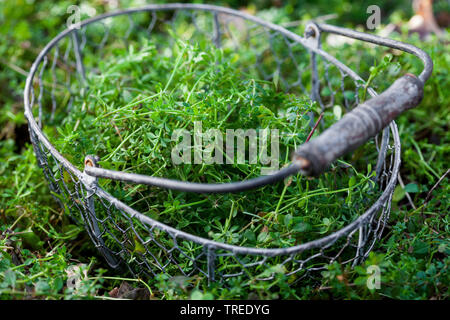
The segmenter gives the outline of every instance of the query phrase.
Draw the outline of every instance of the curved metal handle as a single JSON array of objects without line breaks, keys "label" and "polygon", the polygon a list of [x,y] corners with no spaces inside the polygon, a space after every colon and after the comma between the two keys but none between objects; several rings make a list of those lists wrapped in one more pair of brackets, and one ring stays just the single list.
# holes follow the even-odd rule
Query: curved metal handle
[{"label": "curved metal handle", "polygon": [[262,176],[242,181],[223,183],[199,183],[182,181],[157,177],[111,170],[100,168],[97,164],[98,158],[93,156],[88,155],[85,159],[85,167],[83,172],[88,180],[93,177],[98,178],[103,178],[139,184],[149,185],[169,189],[187,192],[204,193],[219,193],[238,192],[256,188],[280,181],[298,172],[300,168],[297,163],[292,164],[287,167],[283,168],[271,175]]},{"label": "curved metal handle", "polygon": [[424,67],[418,78],[424,83],[428,80],[433,70],[433,62],[430,57],[426,52],[419,48],[413,45],[399,41],[388,38],[381,37],[376,35],[370,34],[336,26],[327,24],[316,24],[317,28],[321,31],[329,33],[337,34],[343,36],[383,46],[388,47],[406,52],[414,55],[420,59],[423,63]]},{"label": "curved metal handle", "polygon": [[379,95],[359,105],[341,119],[326,130],[318,137],[300,146],[295,152],[293,162],[301,163],[301,172],[306,175],[318,175],[327,169],[329,165],[338,158],[362,145],[377,134],[399,115],[403,112],[418,105],[423,97],[423,82],[413,74],[407,74],[398,79],[385,91]]}]

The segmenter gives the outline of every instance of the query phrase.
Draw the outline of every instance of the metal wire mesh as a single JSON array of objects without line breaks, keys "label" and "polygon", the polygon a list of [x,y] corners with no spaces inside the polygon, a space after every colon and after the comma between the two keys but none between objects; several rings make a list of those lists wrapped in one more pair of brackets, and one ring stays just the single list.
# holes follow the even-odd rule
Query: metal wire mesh
[{"label": "metal wire mesh", "polygon": [[[86,74],[98,72],[101,61],[111,55],[111,49],[119,47],[127,48],[130,44],[138,45],[144,38],[164,39],[169,31],[189,30],[191,34],[189,41],[208,38],[212,45],[247,55],[249,71],[266,80],[278,78],[283,90],[297,94],[307,94],[324,109],[341,102],[348,110],[360,103],[361,92],[366,84],[356,73],[320,49],[320,38],[294,37],[286,30],[231,10],[199,5],[158,5],[135,9],[94,18],[82,24],[80,29],[67,30],[54,39],[41,53],[30,73],[29,84],[24,94],[31,139],[39,165],[43,170],[52,193],[63,209],[74,219],[85,226],[90,238],[111,267],[125,269],[137,276],[154,276],[160,273],[171,275],[200,276],[212,281],[238,277],[251,279],[270,280],[280,271],[291,277],[293,283],[309,276],[315,271],[326,269],[328,264],[334,262],[358,264],[366,258],[382,234],[389,217],[391,200],[400,163],[400,144],[396,126],[394,122],[375,140],[378,156],[376,165],[378,185],[383,192],[376,202],[356,220],[328,236],[292,247],[267,249],[242,247],[221,243],[186,233],[157,221],[135,210],[101,188],[93,177],[87,175],[77,168],[84,158],[67,160],[49,141],[43,133],[45,127],[57,126],[73,106],[75,96],[86,90]],[[169,41],[160,41],[158,50],[162,52],[172,46]],[[375,90],[369,89],[369,95],[376,95]]]}]

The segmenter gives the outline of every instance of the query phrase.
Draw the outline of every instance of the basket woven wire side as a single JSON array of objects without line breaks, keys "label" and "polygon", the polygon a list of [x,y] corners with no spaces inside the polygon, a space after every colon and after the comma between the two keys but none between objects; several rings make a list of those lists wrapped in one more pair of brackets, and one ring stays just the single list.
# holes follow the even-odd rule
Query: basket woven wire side
[{"label": "basket woven wire side", "polygon": [[[296,94],[307,94],[324,109],[340,102],[348,111],[358,104],[366,83],[357,73],[321,49],[319,34],[328,31],[326,26],[311,24],[304,37],[241,12],[213,6],[172,4],[168,5],[155,5],[108,14],[83,21],[79,28],[65,30],[48,44],[34,63],[27,81],[25,92],[25,105],[31,138],[39,165],[43,170],[52,193],[65,212],[84,226],[92,241],[111,267],[129,270],[135,277],[154,276],[163,273],[170,275],[199,276],[214,281],[237,277],[270,280],[280,271],[297,281],[310,276],[314,271],[325,270],[328,264],[334,262],[358,264],[366,258],[382,234],[390,213],[392,197],[400,164],[400,143],[397,128],[394,122],[374,139],[377,159],[373,166],[376,171],[376,182],[382,192],[379,198],[355,220],[334,233],[307,243],[298,244],[292,247],[267,249],[235,246],[196,236],[164,224],[137,211],[99,186],[96,178],[85,174],[79,164],[85,155],[69,160],[56,149],[43,132],[45,127],[57,126],[66,113],[70,112],[74,102],[74,96],[85,91],[86,74],[98,72],[98,64],[112,53],[107,48],[135,46],[148,37],[166,37],[169,30],[175,33],[188,30],[191,35],[190,41],[197,39],[208,39],[212,45],[228,50],[253,55],[255,71],[265,80],[273,80],[277,77],[284,91]],[[159,52],[170,49],[170,44],[160,42]],[[368,94],[376,97],[376,92],[369,87]],[[139,251],[134,250],[137,242],[143,249]],[[98,57],[97,62],[86,57]],[[323,96],[323,88],[327,88],[327,95]]]}]

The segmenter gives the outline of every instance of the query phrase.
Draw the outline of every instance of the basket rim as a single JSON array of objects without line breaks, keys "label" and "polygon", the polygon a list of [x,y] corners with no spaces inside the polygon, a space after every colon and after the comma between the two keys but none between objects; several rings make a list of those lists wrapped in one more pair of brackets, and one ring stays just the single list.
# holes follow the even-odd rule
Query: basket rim
[{"label": "basket rim", "polygon": [[[330,246],[340,238],[354,231],[366,223],[385,203],[389,202],[395,188],[400,165],[400,140],[396,124],[393,120],[389,126],[394,144],[394,157],[391,171],[392,173],[381,195],[365,212],[352,222],[327,236],[294,246],[283,248],[261,248],[232,245],[194,235],[177,229],[153,219],[133,209],[101,188],[97,186],[94,194],[108,201],[120,211],[124,211],[132,218],[136,218],[146,224],[166,232],[172,236],[195,242],[211,248],[229,250],[236,254],[242,254],[272,256],[292,254],[315,248]],[[355,81],[364,81],[358,74],[325,51],[310,45],[304,38],[282,27],[245,13],[231,9],[213,5],[189,4],[165,4],[163,5],[149,5],[138,8],[126,9],[104,14],[83,21],[79,24],[82,27],[100,20],[116,16],[146,11],[177,10],[183,9],[211,11],[233,15],[256,23],[276,31],[295,41],[299,42],[306,48],[319,55],[345,72]],[[74,32],[75,28],[70,28],[62,31],[48,43],[40,53],[34,62],[27,77],[24,92],[24,103],[25,113],[31,132],[35,134],[37,138],[60,163],[77,177],[85,186],[89,188],[88,176],[82,172],[69,161],[52,145],[39,126],[33,116],[30,98],[33,80],[38,68],[48,53],[60,40]],[[348,29],[339,28],[335,30],[330,25],[319,25],[323,31],[342,34],[348,36],[357,38],[359,33],[351,35],[347,32],[356,32]],[[412,53],[421,58],[420,49],[391,39],[392,44],[377,43],[388,46],[401,44],[408,46],[406,52]],[[428,76],[426,72],[427,67],[426,60],[422,59],[426,65],[421,77],[426,80]],[[378,95],[372,88],[368,93],[372,96]],[[371,38],[364,41],[375,42]],[[410,46],[418,50],[413,50]]]}]

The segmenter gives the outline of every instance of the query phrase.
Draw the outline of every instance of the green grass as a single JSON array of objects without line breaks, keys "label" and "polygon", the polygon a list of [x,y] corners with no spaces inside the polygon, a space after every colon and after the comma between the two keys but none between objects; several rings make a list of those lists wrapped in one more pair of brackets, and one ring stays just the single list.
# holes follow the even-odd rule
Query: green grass
[{"label": "green grass", "polygon": [[[405,187],[398,186],[394,195],[392,211],[387,230],[369,258],[364,264],[353,269],[334,263],[321,276],[320,283],[306,283],[289,286],[289,280],[281,273],[270,283],[251,282],[244,286],[236,279],[226,289],[216,283],[209,287],[197,278],[170,280],[163,274],[145,284],[131,279],[124,280],[123,276],[108,269],[92,244],[84,229],[72,223],[50,195],[41,170],[37,166],[31,146],[26,141],[25,122],[21,108],[24,76],[42,46],[59,30],[65,19],[65,3],[58,4],[54,15],[44,18],[39,12],[49,10],[52,2],[42,2],[36,7],[22,2],[22,10],[15,10],[7,3],[0,4],[1,12],[1,65],[0,79],[1,87],[0,185],[0,298],[5,299],[27,299],[35,297],[48,299],[105,298],[110,290],[126,281],[134,286],[144,288],[149,285],[152,297],[160,299],[208,298],[264,298],[377,299],[386,297],[400,299],[448,299],[449,225],[448,177],[433,189],[439,178],[447,172],[449,153],[448,73],[449,55],[444,43],[435,37],[423,42],[415,37],[408,37],[405,31],[397,38],[416,45],[429,53],[435,65],[433,74],[425,87],[425,97],[420,106],[402,115],[397,121],[402,143],[402,159],[401,176]],[[368,79],[373,61],[370,57],[380,57],[377,51],[348,46],[344,48],[330,48],[331,52],[351,66],[356,66],[362,56],[365,63],[360,66],[364,77]],[[398,56],[394,55],[387,69],[375,78],[373,83],[379,91],[384,89],[395,75],[389,72],[389,66],[398,63],[408,72],[419,73],[422,67],[417,59],[405,54]],[[85,264],[88,269],[88,277],[76,292],[66,286],[68,266]],[[101,165],[117,164],[122,169],[127,155],[106,146],[103,150],[88,150],[110,159]],[[292,21],[299,14],[288,7],[282,9],[272,9],[259,13],[273,20]],[[381,268],[382,284],[380,290],[369,290],[365,284],[368,277],[367,266],[376,265]],[[173,208],[174,200],[170,206],[162,208],[170,216],[182,211],[183,201]],[[331,11],[328,4],[320,3],[315,8],[319,14]],[[161,90],[170,88],[169,77],[161,81]],[[254,172],[237,172],[236,178],[256,173],[256,167]],[[163,151],[161,147],[151,142],[154,137],[149,136],[150,147]],[[353,21],[344,21],[350,26],[361,22],[360,16]],[[224,213],[220,222],[223,227],[230,216]],[[293,227],[287,213],[282,220],[288,222],[287,228]],[[189,90],[180,96],[185,101],[189,94]],[[322,205],[327,198],[323,197],[316,200]],[[243,90],[244,85],[237,85],[236,92]],[[285,199],[295,201],[288,192]],[[188,100],[198,99],[193,92]],[[130,101],[138,99],[133,91]],[[118,79],[108,78],[109,85]],[[113,101],[117,98],[107,97],[106,101]],[[281,184],[277,194],[284,192]],[[306,183],[303,179],[292,183]],[[148,173],[156,172],[150,166]],[[237,201],[237,205],[243,206],[242,201]],[[159,130],[152,133],[158,137]],[[134,166],[128,161],[125,166]],[[99,12],[107,8],[98,7]],[[190,89],[194,84],[188,81]],[[71,132],[67,129],[63,136]]]}]

